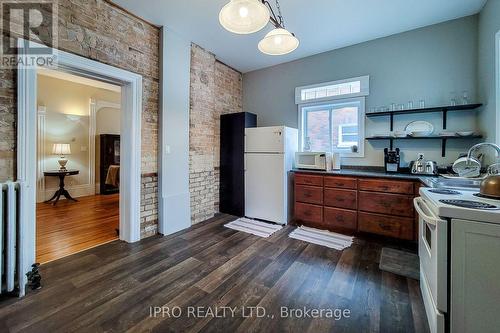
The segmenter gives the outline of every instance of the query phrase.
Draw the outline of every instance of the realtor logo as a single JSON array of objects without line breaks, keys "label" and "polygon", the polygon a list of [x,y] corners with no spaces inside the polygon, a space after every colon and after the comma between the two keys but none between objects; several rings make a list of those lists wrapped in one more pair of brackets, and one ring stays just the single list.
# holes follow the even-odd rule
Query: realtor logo
[{"label": "realtor logo", "polygon": [[54,67],[56,59],[55,49],[57,49],[57,0],[20,1],[18,0],[0,0],[1,22],[0,26],[2,31],[0,54],[0,68],[17,68],[20,64],[28,67],[37,66]]}]

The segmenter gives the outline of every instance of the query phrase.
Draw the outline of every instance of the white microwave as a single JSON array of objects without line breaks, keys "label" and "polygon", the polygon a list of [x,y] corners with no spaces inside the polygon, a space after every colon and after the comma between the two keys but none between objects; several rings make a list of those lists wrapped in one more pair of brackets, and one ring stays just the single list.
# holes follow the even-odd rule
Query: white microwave
[{"label": "white microwave", "polygon": [[332,170],[332,154],[325,152],[295,152],[295,168],[300,169],[321,170],[328,171]]}]

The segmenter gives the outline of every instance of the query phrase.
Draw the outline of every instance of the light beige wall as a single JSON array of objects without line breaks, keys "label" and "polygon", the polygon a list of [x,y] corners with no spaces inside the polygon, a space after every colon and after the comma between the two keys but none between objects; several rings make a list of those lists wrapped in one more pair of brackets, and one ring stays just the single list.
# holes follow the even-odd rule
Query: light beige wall
[{"label": "light beige wall", "polygon": [[[90,177],[90,158],[89,154],[90,144],[89,130],[90,114],[90,99],[116,103],[120,103],[120,93],[50,77],[38,75],[38,106],[44,106],[46,110],[45,131],[45,170],[59,169],[58,157],[51,154],[53,143],[69,143],[71,147],[71,155],[67,156],[69,161],[66,168],[80,170],[80,175],[68,177],[66,183],[69,189],[83,185],[88,185],[93,181]],[[108,109],[101,109],[98,114],[96,129],[104,133],[110,128],[115,132],[117,125],[119,134],[120,114]],[[58,180],[52,177],[46,177],[45,189],[50,190],[57,188]],[[79,196],[78,191],[74,195]]]}]

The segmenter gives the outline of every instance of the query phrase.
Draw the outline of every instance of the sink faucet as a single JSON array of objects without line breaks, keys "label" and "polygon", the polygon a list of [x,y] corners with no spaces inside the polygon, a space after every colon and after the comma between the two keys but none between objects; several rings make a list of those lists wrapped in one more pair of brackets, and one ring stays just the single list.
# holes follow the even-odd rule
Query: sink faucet
[{"label": "sink faucet", "polygon": [[478,149],[484,146],[486,146],[493,147],[497,152],[499,158],[500,156],[500,146],[497,145],[492,143],[479,143],[470,148],[467,155],[467,159],[468,163],[470,163],[472,155],[473,152]]}]

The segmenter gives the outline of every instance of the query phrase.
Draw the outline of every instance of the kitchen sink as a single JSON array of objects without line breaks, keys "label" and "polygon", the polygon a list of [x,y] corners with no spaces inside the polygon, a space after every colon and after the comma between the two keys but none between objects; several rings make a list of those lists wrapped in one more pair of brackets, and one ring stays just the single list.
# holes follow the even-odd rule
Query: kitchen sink
[{"label": "kitchen sink", "polygon": [[468,189],[479,189],[482,179],[474,178],[476,179],[456,178],[450,178],[440,177],[438,178],[430,179],[429,182],[433,183],[433,187],[442,188]]}]

